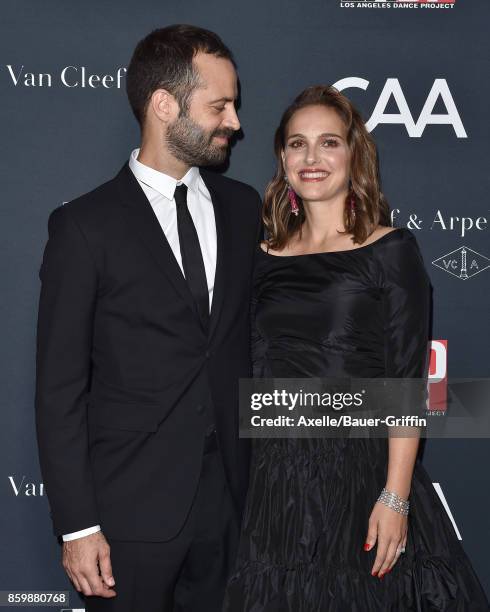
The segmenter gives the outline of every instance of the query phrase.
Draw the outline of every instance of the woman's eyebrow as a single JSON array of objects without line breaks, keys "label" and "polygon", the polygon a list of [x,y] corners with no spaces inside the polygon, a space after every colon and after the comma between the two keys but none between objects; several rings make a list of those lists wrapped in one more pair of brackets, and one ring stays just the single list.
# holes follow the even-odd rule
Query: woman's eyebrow
[{"label": "woman's eyebrow", "polygon": [[[335,133],[331,133],[327,132],[319,135],[318,137],[330,136],[334,136],[339,138],[343,140],[342,136],[339,135]],[[300,133],[296,133],[289,136],[288,137],[288,141],[290,138],[299,137],[305,137],[304,135]]]}]

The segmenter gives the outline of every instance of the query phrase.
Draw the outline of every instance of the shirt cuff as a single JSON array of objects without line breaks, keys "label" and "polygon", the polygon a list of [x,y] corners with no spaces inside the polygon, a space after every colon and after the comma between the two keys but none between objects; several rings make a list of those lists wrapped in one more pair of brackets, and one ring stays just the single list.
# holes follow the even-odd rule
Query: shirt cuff
[{"label": "shirt cuff", "polygon": [[69,541],[81,538],[82,537],[90,535],[97,532],[101,530],[100,525],[96,525],[79,531],[66,534],[62,535],[63,541]]}]

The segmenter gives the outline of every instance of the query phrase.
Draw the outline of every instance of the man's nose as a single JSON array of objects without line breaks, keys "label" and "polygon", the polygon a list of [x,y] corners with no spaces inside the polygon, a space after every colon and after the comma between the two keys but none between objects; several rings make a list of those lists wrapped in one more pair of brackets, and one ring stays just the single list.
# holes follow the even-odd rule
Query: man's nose
[{"label": "man's nose", "polygon": [[238,116],[234,107],[230,108],[227,114],[225,119],[224,124],[227,128],[230,128],[236,131],[240,129],[240,122]]}]

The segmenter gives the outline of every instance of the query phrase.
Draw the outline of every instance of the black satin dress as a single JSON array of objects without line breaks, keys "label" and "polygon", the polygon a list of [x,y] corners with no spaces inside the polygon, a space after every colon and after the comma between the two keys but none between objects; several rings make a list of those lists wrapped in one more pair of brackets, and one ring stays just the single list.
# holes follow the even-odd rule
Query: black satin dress
[{"label": "black satin dress", "polygon": [[[388,439],[289,439],[254,439],[249,489],[236,567],[228,585],[224,606],[226,612],[396,612],[415,611],[476,612],[489,610],[488,601],[424,467],[417,459],[412,482],[406,553],[402,554],[390,573],[380,579],[370,574],[376,555],[376,546],[366,553],[363,549],[370,515],[387,477]],[[367,245],[354,250],[294,256],[273,256],[258,248],[252,309],[254,377],[423,377],[429,329],[430,284],[416,240],[410,230],[398,229]]]}]

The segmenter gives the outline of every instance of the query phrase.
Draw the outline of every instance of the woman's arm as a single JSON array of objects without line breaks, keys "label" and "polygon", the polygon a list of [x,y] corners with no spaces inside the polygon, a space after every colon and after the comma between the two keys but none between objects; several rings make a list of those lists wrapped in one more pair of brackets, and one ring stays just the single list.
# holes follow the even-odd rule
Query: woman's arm
[{"label": "woman's arm", "polygon": [[417,435],[409,437],[390,437],[388,441],[389,447],[389,459],[386,485],[385,486],[387,490],[392,491],[404,499],[409,497],[413,472],[420,439]]},{"label": "woman's arm", "polygon": [[[428,365],[430,316],[430,284],[416,240],[410,232],[403,230],[390,241],[386,241],[377,251],[380,276],[379,282],[384,298],[385,356],[385,375],[387,379],[400,379],[400,386],[396,396],[394,411],[415,416],[424,416]],[[394,566],[406,544],[408,529],[408,517],[397,510],[406,510],[402,501],[396,509],[387,505],[383,501],[376,502],[370,516],[366,541],[368,551],[376,544],[377,548],[372,574],[380,577]],[[409,498],[413,473],[419,445],[421,431],[419,427],[396,427],[388,427],[388,462],[385,489],[405,501]]]}]

